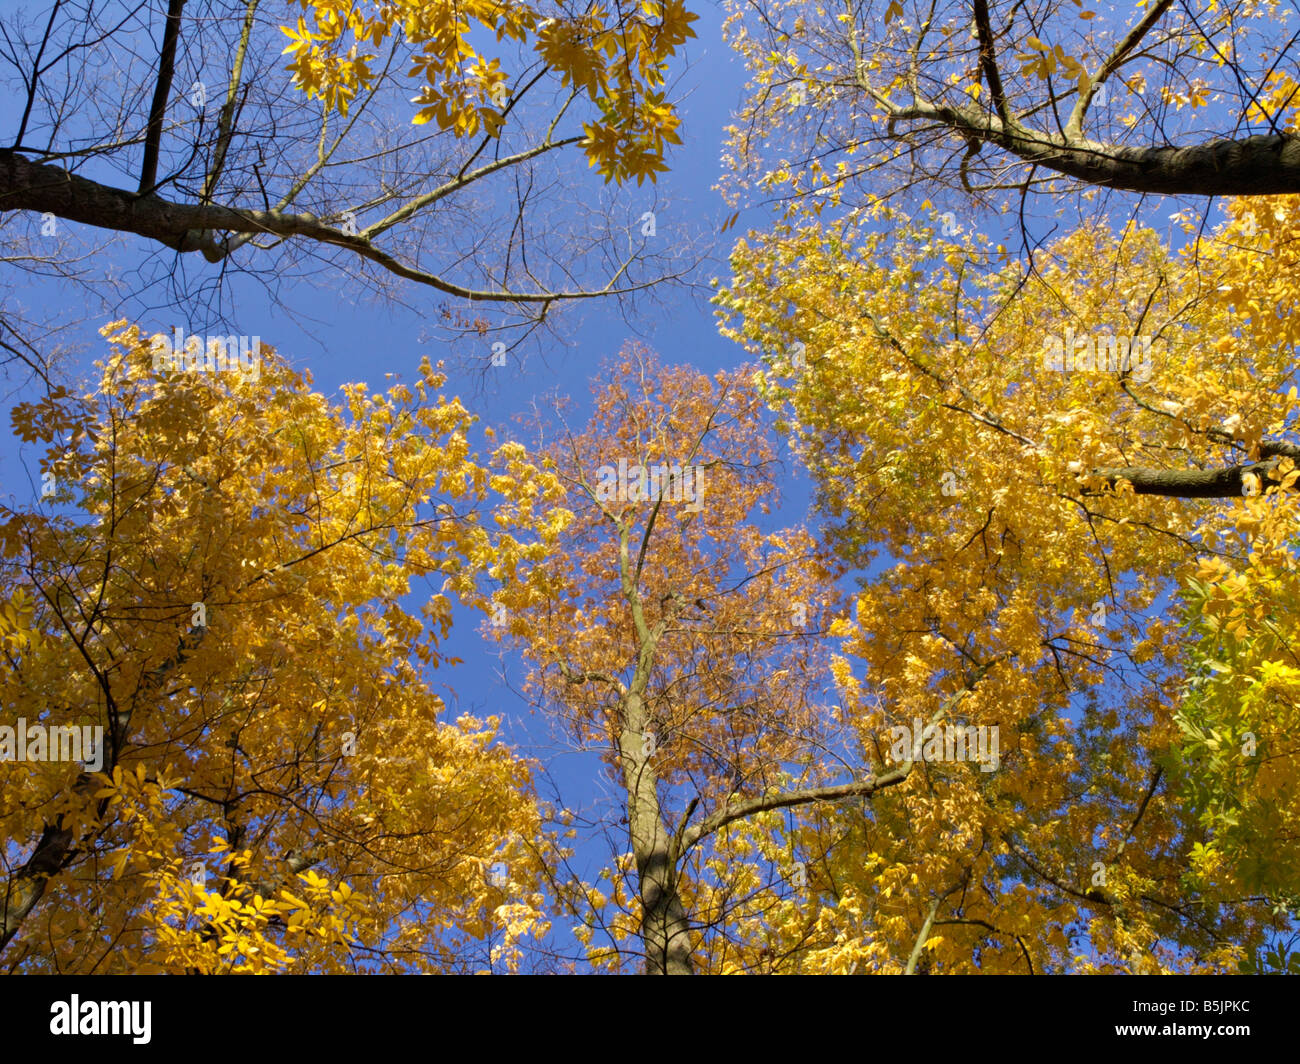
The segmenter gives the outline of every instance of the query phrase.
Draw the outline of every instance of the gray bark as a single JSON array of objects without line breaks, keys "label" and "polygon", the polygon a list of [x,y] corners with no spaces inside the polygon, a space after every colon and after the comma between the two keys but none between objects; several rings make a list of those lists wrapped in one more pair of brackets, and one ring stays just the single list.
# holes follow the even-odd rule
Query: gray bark
[{"label": "gray bark", "polygon": [[1209,196],[1258,196],[1300,192],[1300,138],[1289,134],[1251,136],[1240,139],[1218,139],[1190,146],[1132,147],[1111,145],[1085,140],[1069,144],[1059,139],[988,133],[985,137],[1026,161],[1033,162],[1088,183],[1114,189],[1155,194]]},{"label": "gray bark", "polygon": [[1104,468],[1093,470],[1094,474],[1104,478],[1112,485],[1123,479],[1132,483],[1135,494],[1163,496],[1177,498],[1224,498],[1243,497],[1244,475],[1253,472],[1259,479],[1259,491],[1267,490],[1269,472],[1275,468],[1275,462],[1265,462],[1239,465],[1213,470],[1174,470],[1133,467]]}]

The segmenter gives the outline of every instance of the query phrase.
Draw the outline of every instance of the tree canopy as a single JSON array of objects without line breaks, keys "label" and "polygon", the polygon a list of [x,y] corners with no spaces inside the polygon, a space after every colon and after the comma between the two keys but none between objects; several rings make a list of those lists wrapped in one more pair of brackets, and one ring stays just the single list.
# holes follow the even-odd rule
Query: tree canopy
[{"label": "tree canopy", "polygon": [[[139,6],[97,2],[4,16],[0,66],[19,100],[0,159],[0,246],[12,306],[24,275],[47,302],[0,319],[0,346],[33,369],[9,401],[16,480],[0,503],[0,963],[19,973],[1203,974],[1299,971],[1300,642],[1300,150],[1293,14],[1275,3],[949,3],[728,0],[716,21],[676,0],[584,4],[173,0]],[[471,410],[445,352],[399,365],[408,334],[377,311],[344,334],[354,284],[492,351],[506,400]],[[726,222],[685,206],[668,240],[628,207],[662,181],[710,186],[718,176],[677,150],[693,117],[716,113],[726,85],[739,103],[697,143],[720,146]],[[319,376],[231,322],[235,272],[265,282],[268,304],[319,318],[338,357]],[[496,361],[497,335],[537,330],[560,303],[603,299],[628,317],[574,328],[587,346],[557,381]],[[53,363],[38,323],[67,313],[70,292],[115,310],[94,338],[94,367]],[[696,103],[678,77],[697,22],[721,35],[742,73],[704,51],[712,98]],[[711,318],[687,298],[693,226],[716,239]],[[220,336],[157,332],[149,302],[221,324]],[[124,240],[77,251],[82,225]],[[638,320],[632,296],[644,291],[667,312]]]},{"label": "tree canopy", "polygon": [[731,154],[741,175],[782,197],[826,189],[834,196],[894,195],[919,182],[932,198],[940,187],[990,203],[1038,191],[1057,196],[1070,184],[1187,197],[1275,195],[1300,192],[1300,142],[1295,125],[1300,98],[1290,55],[1298,39],[1286,5],[1256,2],[1193,4],[1162,0],[1125,7],[1060,0],[1029,4],[980,0],[934,3],[895,0],[728,0],[730,42],[744,56],[751,75],[748,98],[730,131]]},{"label": "tree canopy", "polygon": [[[112,345],[96,391],[84,399],[63,391],[14,410],[16,434],[46,447],[42,480],[51,490],[37,508],[0,506],[4,724],[22,730],[99,729],[99,751],[32,759],[11,748],[0,762],[0,815],[5,841],[0,941],[9,970],[47,972],[458,971],[496,935],[497,961],[510,963],[510,941],[544,919],[535,890],[518,895],[507,913],[487,871],[499,862],[511,867],[516,890],[537,886],[526,842],[539,830],[528,765],[492,740],[499,721],[451,714],[431,686],[429,671],[448,665],[438,643],[451,622],[452,596],[471,602],[478,574],[500,574],[544,549],[556,525],[538,521],[534,502],[558,487],[510,446],[481,463],[466,444],[472,419],[426,362],[418,382],[373,397],[360,384],[331,404],[267,348],[256,379],[156,372],[151,339],[122,321],[105,330]],[[419,613],[403,604],[423,587]]]}]

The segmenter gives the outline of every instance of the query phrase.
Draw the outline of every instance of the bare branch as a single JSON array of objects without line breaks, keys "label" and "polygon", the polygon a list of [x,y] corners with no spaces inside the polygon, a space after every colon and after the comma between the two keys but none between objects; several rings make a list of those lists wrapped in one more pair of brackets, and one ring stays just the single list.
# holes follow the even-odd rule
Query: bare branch
[{"label": "bare branch", "polygon": [[158,66],[158,72],[148,121],[138,194],[143,196],[149,194],[156,186],[157,169],[162,129],[174,74],[176,46],[179,38],[181,18],[186,0],[169,0]]}]

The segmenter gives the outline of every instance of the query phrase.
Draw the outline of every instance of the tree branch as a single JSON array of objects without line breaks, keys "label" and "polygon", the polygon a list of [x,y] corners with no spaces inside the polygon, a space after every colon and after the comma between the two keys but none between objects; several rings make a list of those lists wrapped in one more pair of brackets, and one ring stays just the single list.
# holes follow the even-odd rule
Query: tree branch
[{"label": "tree branch", "polygon": [[933,900],[920,930],[916,938],[905,969],[904,975],[914,975],[916,967],[938,910],[947,894]]},{"label": "tree branch", "polygon": [[167,105],[174,74],[175,53],[180,31],[180,22],[186,0],[169,0],[159,60],[158,75],[152,100],[145,138],[144,151],[138,194],[142,196],[151,192],[155,187],[160,143]]},{"label": "tree branch", "polygon": [[993,37],[991,30],[987,0],[974,0],[973,13],[980,45],[980,65],[988,85],[998,115],[1006,127],[1011,128],[1013,121],[1008,110],[1005,94],[996,62]]},{"label": "tree branch", "polygon": [[966,139],[990,142],[1025,161],[1100,187],[1156,194],[1205,196],[1236,195],[1257,196],[1300,192],[1300,136],[1291,133],[1215,139],[1188,146],[1165,145],[1149,147],[1118,145],[1029,129],[1014,121],[1009,125],[998,116],[964,103],[938,103],[922,98],[906,106],[895,104],[872,86],[858,82],[889,117],[890,125],[900,121],[936,122]]},{"label": "tree branch", "polygon": [[[817,803],[842,801],[847,798],[870,797],[881,790],[901,783],[908,778],[916,761],[922,759],[923,730],[914,736],[909,758],[881,776],[870,776],[850,783],[804,789],[767,795],[727,804],[681,835],[683,853],[702,839],[731,823],[756,813]],[[979,667],[964,686],[940,706],[931,717],[927,724],[935,725],[952,711],[965,695],[971,692],[991,668],[1009,656],[1004,654]]]},{"label": "tree branch", "polygon": [[125,233],[133,233],[184,253],[200,250],[209,262],[221,262],[230,250],[211,236],[214,231],[303,238],[349,250],[392,274],[466,300],[542,304],[632,293],[646,287],[651,282],[615,289],[616,280],[599,290],[525,292],[472,289],[405,265],[362,235],[350,235],[326,225],[312,215],[227,207],[214,204],[191,205],[171,202],[156,196],[142,197],[86,179],[56,166],[35,163],[9,150],[0,149],[0,211],[20,209],[52,214],[68,220]]},{"label": "tree branch", "polygon": [[616,677],[606,672],[598,671],[582,671],[576,670],[566,662],[557,659],[556,664],[562,674],[570,684],[582,684],[594,681],[601,682],[611,685],[623,696],[627,695],[627,690],[624,684]]},{"label": "tree branch", "polygon": [[[36,847],[23,866],[7,878],[0,906],[0,952],[4,949],[17,933],[22,924],[44,895],[48,881],[67,867],[77,854],[79,841],[60,814],[54,821],[45,823]],[[176,653],[148,674],[142,685],[152,693],[157,692],[167,674],[188,660],[188,653],[201,642],[206,629],[197,629],[181,640]],[[106,749],[105,771],[111,774],[113,766],[118,763],[129,716],[110,730],[111,749]],[[88,773],[81,772],[71,790],[89,801],[100,784]],[[97,816],[102,817],[107,807],[107,798],[99,802]]]},{"label": "tree branch", "polygon": [[229,145],[232,139],[237,96],[242,77],[242,73],[259,0],[248,0],[240,40],[237,47],[227,92],[227,97],[219,115],[216,147],[214,157],[204,187],[202,202],[210,202],[223,169]]},{"label": "tree branch", "polygon": [[913,762],[908,761],[880,777],[868,776],[862,780],[844,784],[804,789],[768,795],[728,804],[708,816],[695,827],[687,829],[682,835],[683,851],[687,850],[702,839],[730,823],[760,812],[823,802],[833,802],[856,797],[870,797],[880,790],[901,783],[910,774]]},{"label": "tree branch", "polygon": [[1277,469],[1276,458],[1264,462],[1241,464],[1215,470],[1177,470],[1136,467],[1095,468],[1092,475],[1102,478],[1112,487],[1124,479],[1131,483],[1135,494],[1164,496],[1174,498],[1242,498],[1245,475],[1252,474],[1259,478],[1260,491],[1264,490],[1270,474]]},{"label": "tree branch", "polygon": [[1173,0],[1158,0],[1138,23],[1133,26],[1125,37],[1118,45],[1085,90],[1080,92],[1064,131],[1066,139],[1072,141],[1080,136],[1085,115],[1097,88],[1119,67],[1125,58],[1172,5]]}]

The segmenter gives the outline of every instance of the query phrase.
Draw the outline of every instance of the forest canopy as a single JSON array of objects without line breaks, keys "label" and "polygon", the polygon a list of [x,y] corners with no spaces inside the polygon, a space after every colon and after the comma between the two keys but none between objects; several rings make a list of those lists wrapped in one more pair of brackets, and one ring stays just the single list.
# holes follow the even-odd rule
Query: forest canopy
[{"label": "forest canopy", "polygon": [[1270,3],[762,0],[564,3],[156,0],[34,5],[0,15],[0,72],[14,100],[0,157],[0,347],[11,432],[0,457],[0,967],[11,973],[1213,974],[1299,972],[1300,839],[1300,379],[1300,99],[1295,11]]}]

